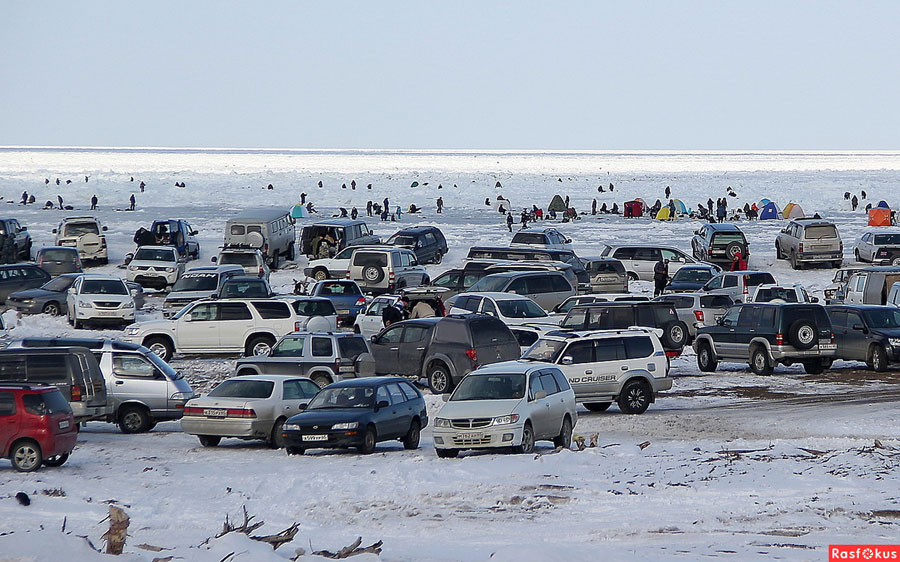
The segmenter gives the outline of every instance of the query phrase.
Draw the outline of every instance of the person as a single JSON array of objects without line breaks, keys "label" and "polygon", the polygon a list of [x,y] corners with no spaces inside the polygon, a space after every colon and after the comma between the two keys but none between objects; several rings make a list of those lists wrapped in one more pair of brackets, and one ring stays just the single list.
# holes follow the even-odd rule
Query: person
[{"label": "person", "polygon": [[440,214],[442,213],[443,205],[443,201],[442,197],[438,197],[437,202],[437,213]]},{"label": "person", "polygon": [[344,218],[348,217],[348,212],[346,208],[341,207],[339,208],[340,214],[339,218]]},{"label": "person", "polygon": [[323,188],[323,183],[320,179],[317,184],[318,188]]},{"label": "person", "polygon": [[668,281],[668,269],[669,259],[661,259],[654,267],[654,285],[655,283],[654,297],[661,296]]},{"label": "person", "polygon": [[89,179],[89,176],[86,175],[85,178],[85,183],[88,183]]},{"label": "person", "polygon": [[367,217],[372,217],[373,215],[373,203],[370,199],[367,203],[366,207]]},{"label": "person", "polygon": [[335,239],[329,231],[320,239],[317,252],[316,253],[317,257],[322,258],[330,258],[332,255],[332,250],[335,244]]},{"label": "person", "polygon": [[609,186],[609,190],[610,192],[614,191],[614,186],[612,182],[610,182]]},{"label": "person", "polygon": [[732,260],[730,271],[745,271],[747,268],[747,261],[743,257],[741,251],[736,251]]},{"label": "person", "polygon": [[618,204],[614,202],[612,207],[611,210],[611,214],[615,214],[617,215],[620,213],[619,209]]},{"label": "person", "polygon": [[346,183],[343,183],[342,185],[342,189],[347,189],[347,187]]},{"label": "person", "polygon": [[598,192],[603,193],[605,192],[603,185],[602,184],[598,186]]},{"label": "person", "polygon": [[306,206],[307,212],[311,214],[313,213],[317,213],[312,202],[308,202]]},{"label": "person", "polygon": [[720,201],[716,211],[716,217],[719,223],[723,223],[727,215],[727,209],[720,199]]},{"label": "person", "polygon": [[861,199],[864,200],[867,198],[867,194],[865,190],[862,190],[861,193]]},{"label": "person", "polygon": [[527,228],[528,222],[528,218],[527,213],[523,208],[520,219],[521,224],[521,228],[523,229]]},{"label": "person", "polygon": [[24,191],[21,197],[21,202],[23,205],[27,204],[28,196],[28,195],[27,191]]},{"label": "person", "polygon": [[[413,203],[411,203],[408,208],[407,214],[414,214],[418,212],[419,210],[417,206]],[[399,206],[398,208],[398,214],[399,212]]]},{"label": "person", "polygon": [[2,247],[3,263],[10,264],[16,263],[16,257],[15,232],[8,232],[3,242]]},{"label": "person", "polygon": [[129,211],[134,211],[136,202],[135,195],[131,194],[129,199],[130,203]]},{"label": "person", "polygon": [[97,208],[98,199],[96,195],[96,194],[92,196],[91,201],[91,210],[96,210]]},{"label": "person", "polygon": [[352,207],[350,215],[351,219],[355,220],[359,217],[359,213],[356,207]]},{"label": "person", "polygon": [[514,221],[510,211],[509,213],[508,211],[506,219],[506,222],[509,232],[512,232],[512,226]]},{"label": "person", "polygon": [[354,190],[356,189],[356,184],[355,180],[352,180],[351,183],[351,189]]},{"label": "person", "polygon": [[273,183],[272,185],[271,183],[267,185],[267,190],[273,190],[274,188]]},{"label": "person", "polygon": [[139,185],[140,192],[143,193],[145,190],[146,185],[145,182],[141,181]]},{"label": "person", "polygon": [[424,318],[428,318],[433,317],[436,315],[433,307],[424,300],[420,300],[412,309],[409,319]]},{"label": "person", "polygon": [[63,199],[60,194],[59,196],[58,194],[57,199],[59,205],[59,209],[61,210],[64,209],[63,200]]},{"label": "person", "polygon": [[[490,200],[489,198],[485,198],[485,206],[490,206]],[[502,212],[503,206],[501,206],[503,205],[499,206],[500,211]]]},{"label": "person", "polygon": [[55,182],[59,187],[60,183],[60,179],[58,178],[56,178]]},{"label": "person", "polygon": [[383,206],[385,210],[389,209],[389,200],[386,196],[383,201]]},{"label": "person", "polygon": [[550,220],[554,220],[557,218],[557,214],[555,210],[553,209],[549,209],[549,213],[548,217]]},{"label": "person", "polygon": [[395,215],[398,220],[401,218],[401,209],[399,205],[396,208],[396,210]]},{"label": "person", "polygon": [[844,198],[845,200],[849,200],[851,195],[849,191],[844,193]]},{"label": "person", "polygon": [[852,197],[851,202],[852,210],[854,211],[857,209],[859,201],[855,193]]},{"label": "person", "polygon": [[665,197],[666,199],[670,199],[671,195],[671,190],[669,186],[666,186],[665,191]]},{"label": "person", "polygon": [[592,201],[591,213],[592,215],[596,215],[597,213],[597,201],[595,197]]},{"label": "person", "polygon": [[570,200],[568,195],[566,195],[565,198],[565,205],[567,209],[570,207]]},{"label": "person", "polygon": [[305,192],[301,192],[300,197],[300,204],[305,206],[307,195]]},{"label": "person", "polygon": [[543,220],[543,212],[541,208],[537,208],[534,212],[535,214],[535,219],[538,220]]},{"label": "person", "polygon": [[384,327],[388,327],[394,323],[399,322],[403,320],[403,314],[400,307],[401,305],[400,301],[395,305],[386,306],[382,310],[382,319]]},{"label": "person", "polygon": [[[48,185],[49,185],[50,181],[48,178],[45,178],[45,184]],[[848,197],[846,198],[849,198],[849,194]]]},{"label": "person", "polygon": [[601,206],[600,211],[601,214],[608,214],[609,212],[607,205],[608,204],[604,202]]},{"label": "person", "polygon": [[31,204],[35,203],[36,199],[34,195],[32,194],[30,194],[28,200],[28,204]]}]

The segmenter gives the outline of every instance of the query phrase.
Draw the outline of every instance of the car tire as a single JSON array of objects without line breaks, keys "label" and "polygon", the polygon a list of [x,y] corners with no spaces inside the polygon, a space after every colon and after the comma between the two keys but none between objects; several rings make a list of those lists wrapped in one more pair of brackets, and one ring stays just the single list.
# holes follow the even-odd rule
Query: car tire
[{"label": "car tire", "polygon": [[432,393],[439,395],[451,392],[453,389],[453,384],[452,377],[449,370],[445,364],[441,362],[436,362],[432,364],[427,373],[427,378],[429,387]]},{"label": "car tire", "polygon": [[291,243],[288,248],[287,255],[287,260],[291,261],[295,261],[296,259],[296,251],[295,244]]},{"label": "car tire", "polygon": [[275,343],[275,339],[270,336],[264,336],[256,336],[249,339],[245,347],[245,356],[250,357],[266,355],[270,352],[272,347]]},{"label": "car tire", "polygon": [[371,265],[364,267],[362,271],[362,276],[364,281],[369,284],[376,284],[381,282],[384,278],[384,272],[381,268]]},{"label": "car tire", "polygon": [[198,439],[200,443],[203,447],[215,447],[219,444],[221,440],[221,436],[199,435]]},{"label": "car tire", "polygon": [[442,262],[443,254],[439,252],[435,255],[435,257],[433,263],[435,264],[439,264]]},{"label": "car tire", "polygon": [[69,457],[69,453],[65,453],[50,458],[44,459],[43,464],[49,467],[58,467],[63,465],[67,461]]},{"label": "car tire", "polygon": [[885,372],[888,368],[888,361],[885,349],[881,344],[873,344],[870,348],[866,363],[869,369],[879,372]]},{"label": "car tire", "polygon": [[161,360],[168,362],[174,354],[174,349],[171,343],[167,338],[159,337],[151,337],[143,341],[143,346],[153,351]]},{"label": "car tire", "polygon": [[854,252],[854,257],[856,262],[858,262],[862,263],[862,260],[859,253],[858,249],[855,249]]},{"label": "car tire", "polygon": [[61,309],[60,304],[54,301],[50,301],[45,304],[42,309],[42,313],[47,314],[53,316],[59,316],[61,313]]},{"label": "car tire", "polygon": [[370,454],[374,452],[377,441],[376,438],[376,433],[374,428],[370,426],[367,428],[365,433],[363,437],[363,443],[357,448],[361,454]]},{"label": "car tire", "polygon": [[317,281],[325,281],[328,277],[328,271],[324,268],[318,268],[313,271],[312,277]]},{"label": "car tire", "polygon": [[120,410],[117,423],[121,432],[127,434],[143,433],[149,431],[152,425],[152,421],[148,411],[144,408],[139,406],[126,406]]},{"label": "car tire", "polygon": [[358,325],[354,325],[353,328],[353,332],[356,334],[361,334],[360,328]]},{"label": "car tire", "polygon": [[776,241],[775,246],[776,259],[784,259],[784,256],[782,252],[778,243]]},{"label": "car tire", "polygon": [[436,453],[439,458],[454,458],[458,457],[460,451],[457,449],[448,449],[436,448]]},{"label": "car tire", "polygon": [[663,328],[663,335],[662,342],[665,347],[677,349],[683,348],[688,336],[688,330],[687,326],[683,321],[677,320],[673,320],[665,325]]},{"label": "car tire", "polygon": [[326,387],[332,383],[331,377],[322,373],[318,373],[311,377],[312,381],[322,388]]},{"label": "car tire", "polygon": [[802,267],[802,263],[798,261],[795,251],[792,251],[790,257],[790,261],[792,269],[797,270],[801,270],[803,266]]},{"label": "car tire", "polygon": [[820,374],[824,371],[824,367],[823,363],[821,359],[816,359],[803,362],[805,372],[808,374]]},{"label": "car tire", "polygon": [[38,470],[41,466],[43,462],[40,446],[35,441],[28,439],[24,439],[15,443],[10,449],[9,458],[15,470],[19,472],[32,472]]},{"label": "car tire", "polygon": [[593,402],[589,403],[583,403],[586,409],[592,412],[597,412],[597,413],[606,411],[610,407],[612,403],[610,402]]},{"label": "car tire", "polygon": [[758,345],[751,350],[750,361],[750,368],[754,374],[762,376],[768,376],[772,374],[774,370],[774,367],[771,362],[764,346]]},{"label": "car tire", "polygon": [[275,421],[269,438],[267,441],[268,447],[275,449],[280,449],[285,447],[284,439],[282,436],[283,427],[286,420],[285,418],[280,418]]},{"label": "car tire", "polygon": [[533,453],[535,445],[535,438],[533,430],[530,422],[526,422],[523,428],[522,439],[521,444],[513,448],[515,453],[522,454],[529,454]]},{"label": "car tire", "polygon": [[572,437],[572,425],[568,416],[565,416],[560,433],[553,441],[555,446],[567,449],[571,447]]},{"label": "car tire", "polygon": [[794,347],[799,350],[808,350],[815,346],[818,336],[818,332],[815,325],[811,320],[800,319],[791,324],[788,331],[788,341]]},{"label": "car tire", "polygon": [[411,424],[409,430],[403,438],[402,441],[404,448],[408,450],[416,449],[419,447],[420,435],[420,423],[415,419]]},{"label": "car tire", "polygon": [[299,447],[287,446],[289,447],[285,447],[286,452],[288,456],[295,455],[302,455],[305,453],[305,449],[300,447]]},{"label": "car tire", "polygon": [[649,406],[652,398],[652,392],[645,381],[639,380],[634,380],[627,382],[620,393],[617,403],[622,413],[631,414],[641,414],[645,412]]},{"label": "car tire", "polygon": [[710,344],[706,342],[703,342],[698,345],[697,358],[698,367],[701,372],[715,372],[718,362],[714,355]]}]

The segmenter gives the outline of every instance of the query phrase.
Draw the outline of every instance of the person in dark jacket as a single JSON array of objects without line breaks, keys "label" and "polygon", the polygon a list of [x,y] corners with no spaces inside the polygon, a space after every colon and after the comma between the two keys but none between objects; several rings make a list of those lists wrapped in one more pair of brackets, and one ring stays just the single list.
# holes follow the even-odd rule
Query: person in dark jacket
[{"label": "person in dark jacket", "polygon": [[853,211],[857,210],[858,205],[859,201],[855,193],[852,197],[851,202],[852,209]]},{"label": "person in dark jacket", "polygon": [[711,217],[713,214],[713,202],[711,198],[709,198],[707,202],[707,205],[708,213]]},{"label": "person in dark jacket", "polygon": [[508,212],[506,218],[506,222],[509,232],[512,232],[512,227],[514,220],[511,214],[511,212]]},{"label": "person in dark jacket", "polygon": [[373,203],[371,200],[367,201],[366,210],[368,218],[373,216]]},{"label": "person in dark jacket", "polygon": [[27,191],[24,191],[21,197],[21,204],[23,204],[23,205],[27,204],[28,196],[28,195]]},{"label": "person in dark jacket", "polygon": [[58,194],[57,199],[59,207],[60,210],[64,209],[63,200],[63,199],[60,194],[59,196]]},{"label": "person in dark jacket", "polygon": [[522,225],[521,228],[523,229],[527,228],[528,222],[528,217],[527,213],[524,209],[521,214],[520,220]]},{"label": "person in dark jacket", "polygon": [[139,185],[140,192],[143,193],[145,190],[146,185],[145,182],[141,181]]},{"label": "person in dark jacket", "polygon": [[441,215],[443,208],[443,201],[442,197],[438,197],[436,203],[437,209],[437,213]]},{"label": "person in dark jacket", "polygon": [[591,213],[592,215],[596,215],[597,213],[597,201],[598,200],[594,199],[592,201]]},{"label": "person in dark jacket", "polygon": [[662,295],[664,289],[669,280],[668,269],[669,259],[661,259],[654,267],[654,282],[655,288],[654,293],[654,297]]},{"label": "person in dark jacket", "polygon": [[91,210],[96,210],[97,208],[98,199],[96,195],[93,195],[91,199]]},{"label": "person in dark jacket", "polygon": [[671,190],[669,186],[668,185],[665,189],[665,197],[666,199],[670,199],[671,195]]},{"label": "person in dark jacket", "polygon": [[358,218],[359,214],[359,213],[356,207],[352,207],[350,214],[350,216],[352,220],[356,220]]},{"label": "person in dark jacket", "polygon": [[135,208],[136,200],[134,194],[131,194],[129,199],[130,205],[129,210],[134,212]]}]

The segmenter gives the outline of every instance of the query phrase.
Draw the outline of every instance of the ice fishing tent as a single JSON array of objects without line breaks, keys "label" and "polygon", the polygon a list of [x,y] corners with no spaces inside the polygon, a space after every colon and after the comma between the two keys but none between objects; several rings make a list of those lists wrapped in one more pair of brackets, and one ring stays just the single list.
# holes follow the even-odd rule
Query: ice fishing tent
[{"label": "ice fishing tent", "polygon": [[805,217],[805,214],[803,210],[798,204],[794,203],[790,203],[783,209],[782,216],[786,219],[792,219]]},{"label": "ice fishing tent", "polygon": [[673,202],[674,204],[676,214],[687,214],[688,212],[685,204],[679,199],[675,199]]},{"label": "ice fishing tent", "polygon": [[772,201],[771,200],[767,198],[762,198],[759,202],[758,206],[759,208],[763,208],[768,204]]},{"label": "ice fishing tent", "polygon": [[494,212],[510,212],[512,209],[512,203],[507,199],[499,199],[494,202],[493,206]]},{"label": "ice fishing tent", "polygon": [[780,218],[780,213],[778,208],[775,203],[770,201],[762,209],[759,215],[759,220],[776,219]]},{"label": "ice fishing tent", "polygon": [[891,226],[891,222],[890,209],[878,207],[868,210],[868,226]]},{"label": "ice fishing tent", "polygon": [[556,194],[551,201],[548,207],[548,211],[554,211],[558,213],[564,213],[567,209],[566,203],[562,197],[558,194]]},{"label": "ice fishing tent", "polygon": [[626,217],[639,217],[643,216],[644,204],[640,201],[634,200],[623,203],[623,209],[624,207],[623,215]]},{"label": "ice fishing tent", "polygon": [[890,208],[886,201],[882,200],[876,205],[877,208],[881,208],[888,209]]},{"label": "ice fishing tent", "polygon": [[292,218],[303,218],[308,216],[308,211],[304,205],[297,204],[292,208],[291,215]]},{"label": "ice fishing tent", "polygon": [[670,213],[670,208],[664,205],[657,213],[655,218],[658,220],[674,220],[675,216]]}]

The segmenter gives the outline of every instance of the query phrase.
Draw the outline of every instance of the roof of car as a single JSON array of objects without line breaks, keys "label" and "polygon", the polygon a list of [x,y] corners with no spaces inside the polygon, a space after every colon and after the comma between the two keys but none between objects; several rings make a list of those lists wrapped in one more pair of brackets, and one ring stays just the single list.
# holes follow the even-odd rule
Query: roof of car
[{"label": "roof of car", "polygon": [[889,305],[857,304],[836,304],[832,305],[827,305],[825,309],[841,308],[865,311],[866,310],[898,310],[896,307]]},{"label": "roof of car", "polygon": [[414,233],[418,233],[430,231],[439,230],[436,226],[422,225],[416,225],[418,226],[406,227],[401,229],[396,232],[395,235],[401,234]]},{"label": "roof of car", "polygon": [[295,332],[291,332],[283,336],[283,338],[297,337],[311,335],[328,337],[332,336],[337,337],[355,337],[360,338],[364,337],[360,334],[349,332],[318,332],[296,331]]},{"label": "roof of car", "polygon": [[331,387],[373,387],[390,382],[408,382],[406,378],[391,376],[378,376],[374,377],[355,378],[347,379],[328,385]]},{"label": "roof of car", "polygon": [[4,382],[0,384],[0,389],[7,390],[22,390],[42,392],[57,390],[57,387],[45,385],[39,383],[15,382]]},{"label": "roof of car", "polygon": [[900,234],[900,228],[872,228],[863,232],[863,234]]},{"label": "roof of car", "polygon": [[540,227],[534,227],[530,228],[527,228],[519,230],[518,233],[533,233],[544,234],[552,232],[559,232],[557,229],[548,227],[538,228]]},{"label": "roof of car", "polygon": [[193,267],[185,271],[185,274],[192,273],[219,273],[224,271],[243,270],[241,266],[234,264],[228,264],[226,265],[202,266]]},{"label": "roof of car", "polygon": [[637,301],[622,301],[602,302],[598,302],[578,304],[573,307],[573,308],[596,307],[594,308],[616,306],[614,307],[635,306],[664,305],[671,305],[671,303],[659,301]]},{"label": "roof of car", "polygon": [[137,250],[145,249],[160,250],[164,250],[172,252],[177,251],[173,246],[163,245],[145,245],[143,246],[138,246]]},{"label": "roof of car", "polygon": [[235,276],[231,277],[225,281],[225,283],[244,282],[262,282],[267,284],[268,282],[263,278],[256,276],[243,275],[241,276]]},{"label": "roof of car", "polygon": [[678,271],[693,269],[699,269],[718,270],[715,266],[709,264],[701,263],[695,264],[687,264],[682,266]]},{"label": "roof of car", "polygon": [[65,251],[77,252],[78,251],[76,247],[68,246],[45,246],[38,249],[36,252],[41,253],[49,250],[58,251],[64,250]]},{"label": "roof of car", "polygon": [[551,364],[542,362],[527,361],[519,359],[495,363],[481,367],[465,376],[473,376],[503,374],[527,374],[534,371],[555,367]]},{"label": "roof of car", "polygon": [[143,350],[148,352],[150,351],[138,344],[117,340],[101,338],[77,338],[53,337],[49,338],[41,337],[26,337],[18,341],[22,347],[83,347],[94,350],[98,350],[104,348],[108,343],[112,349],[122,351],[138,351]]},{"label": "roof of car", "polygon": [[736,225],[728,223],[711,223],[705,226],[710,229],[720,231],[742,232],[740,228]]},{"label": "roof of car", "polygon": [[221,382],[226,382],[233,379],[250,380],[279,381],[301,379],[310,380],[306,377],[291,375],[278,375],[256,374],[250,375],[241,375],[229,378]]},{"label": "roof of car", "polygon": [[770,274],[770,272],[758,270],[743,270],[739,271],[724,271],[718,274],[718,275],[722,276],[730,274],[733,275],[738,275],[761,274]]},{"label": "roof of car", "polygon": [[804,227],[811,226],[835,226],[834,222],[823,219],[819,219],[808,217],[805,217],[797,219],[793,219],[790,221],[798,224],[802,224]]},{"label": "roof of car", "polygon": [[83,273],[79,274],[87,280],[113,280],[125,282],[125,280],[120,277],[113,275],[109,274],[91,273]]},{"label": "roof of car", "polygon": [[221,248],[219,253],[225,253],[229,252],[234,253],[261,253],[259,249],[246,246],[229,245]]},{"label": "roof of car", "polygon": [[559,330],[545,334],[545,337],[550,338],[570,339],[577,338],[607,338],[627,336],[641,336],[653,333],[653,329],[648,328],[644,329],[628,328],[626,329],[596,330],[592,330],[576,331],[578,330],[567,331]]},{"label": "roof of car", "polygon": [[288,212],[282,209],[250,209],[244,211],[240,214],[228,219],[227,222],[231,222],[234,221],[239,222],[270,221],[275,220],[288,214]]},{"label": "roof of car", "polygon": [[359,224],[365,224],[365,221],[357,219],[341,218],[334,218],[315,222],[311,226],[347,226]]},{"label": "roof of car", "polygon": [[[457,297],[468,296],[472,296],[489,297],[495,300],[531,300],[527,295],[519,295],[514,293],[500,292],[467,292],[465,293],[460,293]],[[503,274],[495,274],[499,276]]]},{"label": "roof of car", "polygon": [[62,222],[83,221],[99,222],[98,218],[91,216],[76,216],[72,217],[66,217],[62,219]]},{"label": "roof of car", "polygon": [[485,277],[494,278],[514,278],[541,275],[555,275],[564,276],[561,272],[550,270],[517,270],[515,271],[508,271],[490,274]]}]

